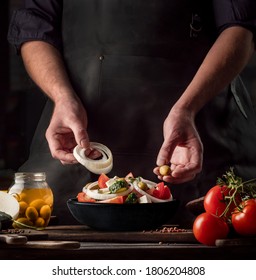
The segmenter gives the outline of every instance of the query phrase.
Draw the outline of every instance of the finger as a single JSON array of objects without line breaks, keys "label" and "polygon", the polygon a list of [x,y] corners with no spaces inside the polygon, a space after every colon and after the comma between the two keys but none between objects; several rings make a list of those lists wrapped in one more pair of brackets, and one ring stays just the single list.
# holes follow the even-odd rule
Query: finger
[{"label": "finger", "polygon": [[174,150],[176,146],[176,142],[164,141],[162,145],[158,154],[156,164],[159,166],[166,165],[164,164],[169,164],[170,160],[171,157]]},{"label": "finger", "polygon": [[71,162],[75,160],[75,159],[72,154],[71,156],[66,156],[71,153],[70,152],[70,151],[66,149],[66,150],[62,147],[61,142],[61,138],[62,136],[58,134],[52,134],[52,132],[48,129],[46,132],[46,138],[48,142],[49,148],[50,151],[53,158],[58,160],[63,161]]},{"label": "finger", "polygon": [[61,160],[60,160],[61,164],[64,165],[69,165],[76,164],[79,162],[75,161],[73,162],[69,162]]},{"label": "finger", "polygon": [[74,156],[73,153],[67,152],[63,150],[54,150],[56,151],[52,152],[52,157],[61,161],[61,163],[69,164],[73,164],[77,163],[77,161]]},{"label": "finger", "polygon": [[176,178],[170,175],[166,176],[163,176],[159,175],[158,178],[159,180],[174,184],[179,184],[191,181],[192,180],[196,177],[197,174],[188,174],[185,176]]},{"label": "finger", "polygon": [[[201,168],[192,168],[192,164],[188,164],[187,166],[187,169],[185,165],[178,165],[172,164],[172,168],[174,168],[172,171],[171,175],[162,176],[160,173],[159,169],[161,169],[159,167],[155,167],[153,170],[153,171],[157,176],[159,180],[164,181],[169,183],[178,184],[184,183],[193,180],[196,176],[201,170]],[[188,166],[191,165],[190,168]],[[175,169],[175,173],[174,171]]]},{"label": "finger", "polygon": [[155,167],[153,170],[153,173],[159,176],[160,176],[159,167]]},{"label": "finger", "polygon": [[171,163],[171,167],[170,165],[171,172],[173,172],[177,166],[177,164]]},{"label": "finger", "polygon": [[48,139],[49,148],[51,153],[51,156],[55,159],[57,159],[61,161],[66,161],[66,156],[67,152],[61,149],[61,146],[58,140],[54,139],[55,138],[52,138]]},{"label": "finger", "polygon": [[193,162],[189,162],[184,165],[176,165],[174,169],[172,171],[172,176],[177,178],[179,177],[188,176],[191,174],[197,174],[201,172],[202,168],[202,160],[200,156],[196,156],[196,158]]},{"label": "finger", "polygon": [[54,147],[50,147],[51,154],[53,158],[62,161],[60,162],[65,162],[66,164],[70,164],[77,163],[77,160],[74,158],[73,153],[67,152],[65,150],[59,149],[55,149]]},{"label": "finger", "polygon": [[89,137],[87,132],[84,128],[80,128],[76,131],[74,131],[75,138],[78,145],[85,149],[85,153],[84,151],[85,156],[90,158],[91,159],[97,159],[101,157],[102,155],[99,151],[91,148],[90,146],[90,142]]},{"label": "finger", "polygon": [[87,156],[91,159],[95,159],[94,160],[98,159],[102,157],[102,153],[99,151],[95,149],[91,150],[90,154]]},{"label": "finger", "polygon": [[76,142],[76,143],[86,150],[89,149],[90,149],[90,142],[88,134],[85,128],[79,127],[78,128],[74,128],[73,130]]}]

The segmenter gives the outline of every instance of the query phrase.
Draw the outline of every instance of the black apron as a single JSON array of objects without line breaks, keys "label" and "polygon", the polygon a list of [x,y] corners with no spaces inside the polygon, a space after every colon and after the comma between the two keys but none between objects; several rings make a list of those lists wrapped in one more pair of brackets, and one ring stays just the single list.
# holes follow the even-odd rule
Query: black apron
[{"label": "black apron", "polygon": [[[191,1],[149,0],[145,1],[129,0],[85,0],[67,1],[63,0],[63,54],[72,85],[84,104],[88,114],[88,132],[91,141],[99,142],[109,147],[113,153],[114,167],[109,176],[124,176],[131,171],[134,175],[157,181],[156,175],[152,171],[155,166],[156,157],[163,141],[163,123],[171,108],[189,84],[216,37],[213,18],[210,7],[206,8],[202,5],[200,9],[203,28],[196,38],[190,36],[190,28],[191,18],[197,7]],[[217,176],[221,176],[230,166],[235,166],[243,176],[251,178],[255,167],[256,151],[254,144],[256,140],[255,113],[251,105],[250,97],[238,77],[198,114],[196,123],[204,145],[204,165],[202,173],[193,181],[182,185],[171,186],[173,196],[181,201],[181,208],[173,222],[181,224],[186,223],[194,218],[184,207],[185,203],[202,195],[215,184]],[[47,180],[54,192],[55,198],[54,211],[62,224],[74,222],[66,206],[67,199],[76,195],[86,183],[97,178],[80,165],[62,166],[58,160],[52,159],[44,135],[50,121],[53,105],[50,100],[44,111],[32,143],[30,158],[22,167],[22,171],[46,171]]]}]

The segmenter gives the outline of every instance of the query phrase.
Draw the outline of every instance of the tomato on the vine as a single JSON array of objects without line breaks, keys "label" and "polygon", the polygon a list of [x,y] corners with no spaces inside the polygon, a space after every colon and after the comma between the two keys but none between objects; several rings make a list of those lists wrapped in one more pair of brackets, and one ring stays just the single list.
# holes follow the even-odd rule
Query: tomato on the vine
[{"label": "tomato on the vine", "polygon": [[212,187],[207,193],[204,198],[204,205],[205,211],[212,214],[217,216],[221,216],[224,214],[225,217],[228,218],[232,215],[231,214],[236,206],[237,205],[241,202],[241,199],[240,194],[236,193],[234,201],[236,202],[232,201],[229,206],[229,209],[226,210],[227,207],[229,203],[229,199],[227,199],[227,197],[231,197],[234,193],[234,189],[229,188],[225,185],[221,186],[222,185],[217,185],[213,187]]},{"label": "tomato on the vine", "polygon": [[226,238],[229,232],[229,227],[228,225],[223,219],[209,213],[205,212],[205,213],[200,214],[195,220],[193,224],[193,232],[196,239],[201,243],[205,245],[214,246],[217,239],[221,239]]},{"label": "tomato on the vine", "polygon": [[245,236],[249,236],[256,235],[256,199],[249,199],[244,201],[240,204],[240,205],[238,209],[237,207],[232,215],[232,224],[235,231],[239,234]]}]

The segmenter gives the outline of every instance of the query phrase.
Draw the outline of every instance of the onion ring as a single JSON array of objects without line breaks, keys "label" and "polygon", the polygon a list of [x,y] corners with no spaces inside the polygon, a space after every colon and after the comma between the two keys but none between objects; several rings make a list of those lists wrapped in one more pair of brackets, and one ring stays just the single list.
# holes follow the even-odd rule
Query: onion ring
[{"label": "onion ring", "polygon": [[[171,201],[173,200],[172,194],[169,199],[160,199],[155,197],[151,195],[139,188],[138,183],[138,182],[136,179],[133,183],[134,189],[139,193],[142,195],[145,195],[150,198],[152,202],[157,203],[159,203]],[[153,188],[157,184],[153,182],[148,180],[145,180],[141,178],[141,181],[146,183],[147,185],[150,189]]]},{"label": "onion ring", "polygon": [[112,170],[113,166],[113,157],[111,152],[109,148],[99,143],[94,142],[90,142],[90,145],[92,149],[96,149],[97,150],[102,154],[102,158],[97,160],[98,159],[95,160],[91,159],[85,155],[85,149],[78,145],[74,148],[73,153],[73,154],[77,161],[90,171],[95,174],[99,174],[103,173],[107,174],[108,173]]},{"label": "onion ring", "polygon": [[98,182],[97,181],[90,184],[83,188],[83,192],[90,197],[97,200],[104,200],[113,198],[119,196],[125,196],[129,194],[133,189],[133,185],[130,185],[128,189],[122,192],[115,193],[111,194],[102,194],[98,192],[98,189],[92,190],[90,189],[92,188],[98,184]]}]

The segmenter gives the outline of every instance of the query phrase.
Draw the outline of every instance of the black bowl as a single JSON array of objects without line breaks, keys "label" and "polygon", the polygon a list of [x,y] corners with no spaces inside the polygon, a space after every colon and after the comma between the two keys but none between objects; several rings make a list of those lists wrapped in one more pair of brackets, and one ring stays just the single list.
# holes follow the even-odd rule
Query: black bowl
[{"label": "black bowl", "polygon": [[178,209],[179,201],[175,200],[167,202],[161,203],[124,204],[79,202],[78,202],[76,198],[72,198],[67,201],[67,205],[74,218],[80,223],[88,226],[94,229],[109,231],[127,231],[146,230],[155,229],[170,221],[172,217]]}]

